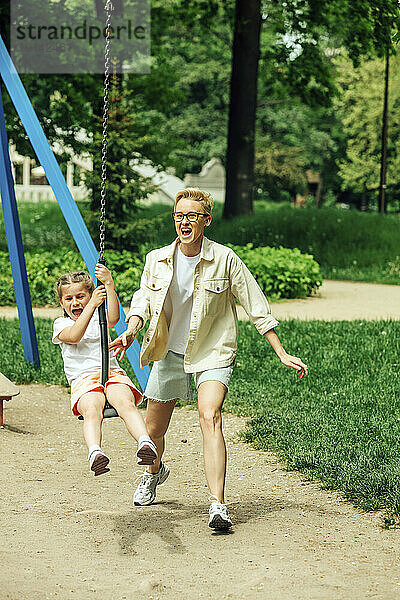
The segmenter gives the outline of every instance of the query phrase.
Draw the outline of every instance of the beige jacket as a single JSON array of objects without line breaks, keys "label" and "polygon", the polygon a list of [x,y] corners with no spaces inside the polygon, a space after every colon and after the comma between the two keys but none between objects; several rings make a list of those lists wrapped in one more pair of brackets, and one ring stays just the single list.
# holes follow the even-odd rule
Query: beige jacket
[{"label": "beige jacket", "polygon": [[[230,248],[203,238],[200,260],[195,270],[194,279],[193,305],[190,326],[189,339],[185,354],[184,365],[185,372],[191,373],[230,365],[236,358],[238,343],[238,321],[234,300],[235,296],[247,313],[251,321],[262,335],[278,325],[278,321],[272,316],[268,302],[254,278],[246,266]],[[166,356],[168,349],[168,324],[163,306],[173,275],[173,258],[178,238],[171,245],[152,251],[147,255],[139,289],[133,295],[129,312],[126,317],[126,323],[132,315],[139,315],[144,321],[151,320],[143,341],[140,360],[142,367],[153,361],[158,361]]]}]

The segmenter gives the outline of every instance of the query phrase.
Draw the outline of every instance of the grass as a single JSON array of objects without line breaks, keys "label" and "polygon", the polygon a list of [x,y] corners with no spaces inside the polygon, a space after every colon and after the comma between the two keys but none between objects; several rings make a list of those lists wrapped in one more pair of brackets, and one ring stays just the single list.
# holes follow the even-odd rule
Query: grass
[{"label": "grass", "polygon": [[[38,369],[31,364],[25,362],[18,320],[0,318],[0,345],[2,349],[0,356],[0,372],[18,384],[38,383],[68,386],[67,380],[64,373],[61,353],[59,348],[51,342],[53,326],[53,320],[40,318],[35,319],[35,325],[40,357],[40,368]],[[137,386],[140,387],[128,360],[124,358],[120,363]],[[137,338],[140,344],[144,333],[139,332]],[[112,330],[112,338],[117,337]]]},{"label": "grass", "polygon": [[[71,248],[76,248],[71,234],[57,202],[46,201],[38,203],[26,202],[22,202],[18,204],[18,210],[24,247],[25,251],[33,251],[37,249],[50,250],[63,246]],[[4,225],[3,214],[0,212],[0,250],[7,250],[7,244]]]},{"label": "grass", "polygon": [[[225,409],[236,414],[252,417],[243,437],[259,449],[271,449],[285,461],[288,469],[297,469],[322,482],[324,487],[341,491],[344,497],[366,510],[387,509],[386,524],[398,522],[400,513],[400,466],[399,441],[400,436],[399,359],[400,323],[389,321],[363,322],[310,322],[288,321],[279,325],[279,334],[287,350],[303,358],[309,365],[310,377],[300,381],[295,372],[282,366],[266,342],[249,323],[240,323],[240,341],[238,359]],[[65,384],[60,351],[51,342],[51,320],[36,319],[42,366],[39,372],[24,363],[17,321],[0,320],[0,341],[2,348],[0,359],[0,371],[18,383],[36,381],[49,384]]]},{"label": "grass", "polygon": [[[381,216],[375,213],[361,213],[357,211],[328,208],[316,209],[312,208],[296,209],[287,204],[256,202],[254,216],[239,217],[229,221],[221,220],[222,205],[218,204],[215,208],[214,220],[207,232],[208,236],[221,243],[246,244],[294,247],[311,254],[319,263],[324,278],[399,284],[400,280],[400,218],[396,215]],[[76,248],[58,205],[49,201],[38,204],[20,203],[19,210],[25,250],[49,250],[63,246]],[[171,242],[174,237],[174,230],[170,214],[172,207],[156,204],[141,209],[137,219],[149,219],[162,215],[162,221],[155,230],[149,226],[144,239],[139,241],[160,246]],[[4,225],[0,218],[0,249],[6,249]],[[79,202],[80,211],[85,215],[89,205]]]},{"label": "grass", "polygon": [[244,438],[258,448],[273,450],[286,461],[289,469],[296,469],[323,482],[324,487],[340,490],[346,498],[365,510],[388,509],[387,522],[400,519],[400,459],[398,442],[400,432],[399,365],[399,343],[400,323],[391,321],[362,322],[311,322],[290,321],[279,324],[279,333],[288,351],[301,357],[309,364],[310,377],[300,382],[295,374],[280,366],[272,353],[266,351],[265,343],[249,323],[241,323],[241,343],[239,348],[238,365],[226,406],[227,410],[252,417]]}]

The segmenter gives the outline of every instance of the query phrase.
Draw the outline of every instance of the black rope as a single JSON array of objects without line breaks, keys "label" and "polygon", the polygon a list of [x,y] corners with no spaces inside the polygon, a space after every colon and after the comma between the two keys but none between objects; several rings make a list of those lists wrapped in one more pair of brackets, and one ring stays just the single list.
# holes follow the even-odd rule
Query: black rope
[{"label": "black rope", "polygon": [[[102,167],[101,176],[101,205],[100,224],[99,247],[99,263],[105,265],[104,251],[105,247],[105,221],[106,199],[107,165],[107,131],[109,111],[110,58],[111,20],[111,13],[113,9],[111,0],[107,0],[105,7],[106,13],[106,36],[104,57],[105,71],[104,86],[103,109],[103,127],[102,144],[101,163]],[[102,372],[102,385],[105,386],[109,378],[109,349],[108,328],[105,301],[98,309],[100,326],[101,344]],[[108,418],[118,416],[116,409],[109,404],[107,400],[103,412],[103,418]],[[97,285],[102,284],[98,280]]]},{"label": "black rope", "polygon": [[[105,73],[104,82],[103,111],[103,126],[101,156],[101,186],[100,199],[101,203],[99,235],[99,263],[105,265],[104,251],[105,249],[105,223],[106,201],[107,165],[107,132],[109,109],[110,58],[111,20],[111,13],[113,9],[111,0],[107,0],[105,5],[106,17],[106,36],[104,56]],[[100,327],[101,349],[101,362],[102,366],[101,377],[102,384],[104,387],[109,378],[109,352],[108,347],[109,343],[108,332],[108,327],[105,302],[104,301],[98,309]],[[107,418],[119,416],[115,408],[106,401],[103,413],[103,418]],[[97,280],[96,286],[103,285]],[[80,415],[79,419],[84,419]]]}]

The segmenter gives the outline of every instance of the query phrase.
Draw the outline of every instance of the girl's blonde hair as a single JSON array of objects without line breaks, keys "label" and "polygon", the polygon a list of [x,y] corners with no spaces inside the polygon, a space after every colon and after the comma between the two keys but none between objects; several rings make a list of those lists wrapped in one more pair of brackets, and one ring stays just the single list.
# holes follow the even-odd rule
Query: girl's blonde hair
[{"label": "girl's blonde hair", "polygon": [[74,272],[69,272],[62,275],[59,278],[56,285],[56,292],[60,300],[62,297],[62,286],[77,283],[82,283],[90,293],[93,293],[95,286],[92,278],[88,272],[82,271],[76,271]]},{"label": "girl's blonde hair", "polygon": [[203,209],[207,215],[211,215],[212,210],[214,205],[214,201],[211,194],[202,191],[198,189],[187,189],[182,191],[181,191],[176,195],[175,204],[175,209],[178,202],[183,198],[187,198],[198,201],[202,204]]},{"label": "girl's blonde hair", "polygon": [[[92,294],[95,288],[94,282],[90,274],[84,271],[75,271],[66,273],[60,276],[56,284],[56,293],[59,300],[63,299],[62,298],[62,287],[66,285],[77,283],[82,283],[86,288],[89,293]],[[64,310],[64,315],[68,317],[68,315]]]}]

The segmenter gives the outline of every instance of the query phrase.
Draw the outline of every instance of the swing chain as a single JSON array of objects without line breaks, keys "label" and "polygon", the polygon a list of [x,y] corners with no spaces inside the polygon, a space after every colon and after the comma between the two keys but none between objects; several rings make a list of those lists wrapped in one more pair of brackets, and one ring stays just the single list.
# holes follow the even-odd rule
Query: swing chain
[{"label": "swing chain", "polygon": [[106,21],[106,35],[104,57],[104,86],[103,109],[103,126],[102,137],[101,160],[101,185],[100,200],[101,206],[100,217],[99,256],[101,260],[104,260],[105,232],[106,191],[107,171],[107,135],[109,108],[110,63],[110,49],[111,27],[111,13],[113,9],[111,0],[107,0],[105,8],[107,14]]}]

